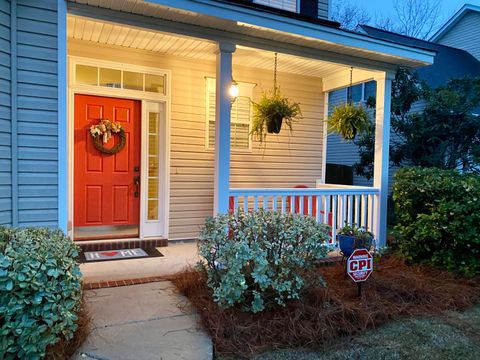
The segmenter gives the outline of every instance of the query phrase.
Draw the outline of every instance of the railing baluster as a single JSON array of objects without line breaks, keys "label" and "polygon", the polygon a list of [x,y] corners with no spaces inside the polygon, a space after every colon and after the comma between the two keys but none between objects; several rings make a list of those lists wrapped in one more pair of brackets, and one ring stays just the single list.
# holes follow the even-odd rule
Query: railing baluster
[{"label": "railing baluster", "polygon": [[338,197],[340,198],[339,200],[340,204],[339,209],[340,210],[339,217],[339,222],[337,225],[339,229],[343,227],[345,224],[345,218],[344,213],[345,215],[345,196],[343,195]]},{"label": "railing baluster", "polygon": [[290,196],[290,212],[292,215],[295,211],[295,196],[291,195],[293,196]]},{"label": "railing baluster", "polygon": [[286,213],[286,196],[282,196],[281,203],[281,212],[282,214]]},{"label": "railing baluster", "polygon": [[238,207],[239,207],[238,202],[238,196],[234,196],[233,198],[234,202],[233,207],[233,213],[239,212],[237,211],[239,210]]},{"label": "railing baluster", "polygon": [[[298,212],[299,214],[303,214],[304,212],[304,196],[301,196],[300,194],[299,199],[299,207]],[[297,211],[297,209],[294,210]]]},{"label": "railing baluster", "polygon": [[313,198],[312,196],[308,196],[308,209],[307,207],[308,215],[310,216],[314,216],[314,214],[312,212],[312,204]]},{"label": "railing baluster", "polygon": [[273,195],[272,198],[272,210],[276,212],[277,210],[277,195]]},{"label": "railing baluster", "polygon": [[332,224],[329,224],[329,214],[334,212],[333,211],[330,206],[331,202],[331,195],[327,195],[325,198],[325,204],[323,216],[323,223],[326,224],[333,225],[333,218],[332,220]]},{"label": "railing baluster", "polygon": [[246,195],[243,197],[244,207],[244,212],[247,213],[248,213],[249,209],[248,201],[249,199],[248,195]]},{"label": "railing baluster", "polygon": [[351,195],[347,195],[348,216],[348,222],[350,226],[353,224],[353,196]]},{"label": "railing baluster", "polygon": [[258,209],[258,195],[256,195],[252,198],[254,199],[254,203],[253,207],[254,211],[257,211]]},{"label": "railing baluster", "polygon": [[360,196],[356,194],[355,197],[355,222],[356,226],[360,226]]},{"label": "railing baluster", "polygon": [[368,219],[366,227],[369,231],[372,231],[373,225],[373,197],[372,195],[368,195],[368,206],[367,219]]},{"label": "railing baluster", "polygon": [[362,219],[361,226],[365,228],[367,227],[367,211],[368,195],[363,195],[361,196],[362,200]]},{"label": "railing baluster", "polygon": [[336,245],[337,224],[337,195],[333,195],[332,204],[332,216],[333,214],[332,223],[332,240],[331,242]]},{"label": "railing baluster", "polygon": [[315,199],[315,210],[316,208],[315,214],[315,218],[317,223],[321,222],[320,221],[320,212],[321,196],[316,196]]}]

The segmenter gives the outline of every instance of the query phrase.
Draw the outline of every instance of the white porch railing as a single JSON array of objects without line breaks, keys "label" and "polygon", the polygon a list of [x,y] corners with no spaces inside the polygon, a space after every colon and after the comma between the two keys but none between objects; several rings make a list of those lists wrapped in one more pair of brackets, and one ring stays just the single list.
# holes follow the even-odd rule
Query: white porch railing
[{"label": "white porch railing", "polygon": [[347,224],[361,226],[376,234],[376,225],[378,221],[374,210],[380,193],[379,188],[335,185],[321,185],[321,188],[299,188],[269,189],[242,188],[230,189],[230,210],[242,209],[244,211],[256,210],[260,208],[278,211],[282,213],[300,213],[314,217],[319,222],[330,225],[332,230],[330,243],[336,244],[336,236],[338,229]]}]

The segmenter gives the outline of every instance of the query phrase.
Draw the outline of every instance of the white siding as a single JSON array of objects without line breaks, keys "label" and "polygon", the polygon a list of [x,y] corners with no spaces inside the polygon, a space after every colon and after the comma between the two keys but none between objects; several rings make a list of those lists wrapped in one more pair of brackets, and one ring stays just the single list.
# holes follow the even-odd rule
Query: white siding
[{"label": "white siding", "polygon": [[440,38],[436,42],[441,44],[458,48],[468,51],[480,61],[480,13],[471,11],[463,16],[455,25]]},{"label": "white siding", "polygon": [[[213,213],[213,178],[214,152],[205,149],[205,131],[206,127],[205,108],[205,76],[215,77],[215,63],[211,62],[161,55],[157,53],[89,43],[74,40],[69,42],[69,54],[73,55],[168,69],[172,71],[171,157],[170,239],[192,238],[197,236],[205,218]],[[283,93],[301,104],[304,119],[295,125],[292,135],[288,130],[282,130],[282,134],[269,136],[265,151],[254,141],[252,152],[232,152],[231,187],[293,187],[301,183],[314,188],[316,179],[321,178],[323,113],[322,79],[279,73],[279,82]],[[267,71],[236,66],[233,72],[236,81],[257,83],[253,96],[257,100],[262,89],[269,89],[272,85],[272,71]]]}]

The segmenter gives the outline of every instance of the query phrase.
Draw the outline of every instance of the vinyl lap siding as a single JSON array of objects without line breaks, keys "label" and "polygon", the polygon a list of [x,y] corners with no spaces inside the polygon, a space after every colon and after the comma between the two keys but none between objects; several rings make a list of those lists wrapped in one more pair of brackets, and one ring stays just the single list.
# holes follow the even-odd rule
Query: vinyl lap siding
[{"label": "vinyl lap siding", "polygon": [[[352,166],[359,161],[358,147],[351,142],[346,142],[338,134],[332,134],[327,137],[327,163]],[[336,90],[329,93],[329,113],[332,113],[334,107],[347,101],[347,92],[345,88],[344,89]],[[354,171],[353,180],[353,184],[360,186],[372,186],[373,182],[361,176],[356,175]]]},{"label": "vinyl lap siding", "polygon": [[470,11],[444,35],[436,41],[441,44],[458,48],[468,51],[480,61],[480,13],[476,12]]},{"label": "vinyl lap siding", "polygon": [[58,163],[58,144],[57,133],[58,129],[57,104],[57,2],[46,0],[17,0],[17,117],[18,173],[18,226],[58,226]]},{"label": "vinyl lap siding", "polygon": [[12,193],[11,180],[11,106],[11,69],[10,65],[11,61],[10,57],[11,53],[10,32],[10,7],[11,5],[9,1],[2,1],[0,4],[0,225],[6,225],[11,224],[12,218],[12,201],[11,197]]},{"label": "vinyl lap siding", "polygon": [[[69,55],[88,57],[172,70],[170,180],[170,218],[169,239],[181,239],[197,237],[206,217],[213,214],[213,184],[214,152],[205,149],[206,111],[205,76],[215,77],[215,63],[205,61],[166,56],[151,52],[88,43],[76,40],[70,40],[68,45]],[[322,149],[323,105],[322,84],[320,79],[283,74],[279,74],[279,81],[283,93],[292,99],[301,103],[304,119],[294,126],[292,137],[287,129],[278,136],[269,136],[266,149],[260,149],[258,143],[254,143],[252,152],[232,151],[231,162],[231,187],[293,187],[302,183],[311,187],[315,186],[315,180],[321,178]],[[237,81],[256,83],[253,99],[257,99],[263,89],[269,89],[272,85],[272,72],[234,66],[234,76]]]}]

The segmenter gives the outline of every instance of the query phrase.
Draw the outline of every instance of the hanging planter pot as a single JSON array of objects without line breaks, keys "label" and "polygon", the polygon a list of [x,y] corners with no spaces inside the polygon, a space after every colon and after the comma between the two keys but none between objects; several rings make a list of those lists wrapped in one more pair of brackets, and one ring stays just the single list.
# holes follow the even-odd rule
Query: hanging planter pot
[{"label": "hanging planter pot", "polygon": [[270,133],[278,134],[280,131],[282,126],[283,120],[283,116],[282,118],[281,114],[276,114],[271,117],[271,118],[267,120],[267,132]]},{"label": "hanging planter pot", "polygon": [[272,92],[263,92],[259,101],[253,105],[254,114],[251,133],[260,143],[265,140],[268,133],[276,134],[280,133],[283,124],[286,124],[292,131],[292,123],[296,120],[301,118],[301,112],[299,104],[295,102],[292,102],[286,97],[281,94],[279,87],[277,87],[277,54],[275,54],[274,81],[274,87]]}]

